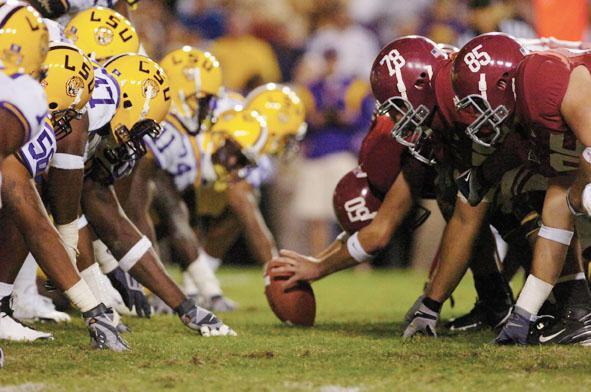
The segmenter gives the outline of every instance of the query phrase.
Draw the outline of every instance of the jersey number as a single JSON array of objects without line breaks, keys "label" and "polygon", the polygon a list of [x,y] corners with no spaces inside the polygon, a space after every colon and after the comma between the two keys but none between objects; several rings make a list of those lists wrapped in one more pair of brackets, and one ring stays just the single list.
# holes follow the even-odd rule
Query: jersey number
[{"label": "jersey number", "polygon": [[386,64],[389,72],[389,76],[391,77],[396,74],[396,70],[402,68],[406,63],[404,57],[395,49],[393,49],[380,60],[380,65]]}]

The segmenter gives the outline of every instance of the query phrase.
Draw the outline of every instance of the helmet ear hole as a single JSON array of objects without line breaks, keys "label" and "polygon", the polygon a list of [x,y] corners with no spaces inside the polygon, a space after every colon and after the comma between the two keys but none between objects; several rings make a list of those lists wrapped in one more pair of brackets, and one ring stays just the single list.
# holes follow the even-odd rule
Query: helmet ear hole
[{"label": "helmet ear hole", "polygon": [[51,102],[50,104],[49,102],[49,106],[48,104],[49,109],[53,110],[57,109],[58,105],[59,104],[55,102]]},{"label": "helmet ear hole", "polygon": [[506,79],[502,78],[504,79],[499,79],[499,81],[497,83],[497,87],[500,91],[504,91],[507,87],[508,83]]}]

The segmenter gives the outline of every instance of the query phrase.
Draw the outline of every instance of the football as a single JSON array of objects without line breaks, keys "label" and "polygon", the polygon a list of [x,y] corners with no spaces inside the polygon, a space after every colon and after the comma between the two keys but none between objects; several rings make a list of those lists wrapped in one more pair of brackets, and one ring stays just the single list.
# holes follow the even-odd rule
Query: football
[{"label": "football", "polygon": [[314,293],[311,285],[307,282],[299,282],[297,286],[287,290],[283,290],[282,283],[289,278],[289,275],[274,274],[270,272],[272,268],[280,265],[280,263],[272,262],[267,265],[264,277],[265,283],[265,295],[272,310],[277,317],[285,323],[294,325],[310,327],[314,325],[316,310],[316,303]]}]

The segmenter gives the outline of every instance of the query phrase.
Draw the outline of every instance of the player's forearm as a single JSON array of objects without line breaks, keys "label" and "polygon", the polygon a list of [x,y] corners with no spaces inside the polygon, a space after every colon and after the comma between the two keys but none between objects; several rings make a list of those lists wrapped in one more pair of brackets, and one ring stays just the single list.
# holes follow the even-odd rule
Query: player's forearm
[{"label": "player's forearm", "polygon": [[320,260],[319,265],[319,274],[318,278],[321,278],[344,269],[350,268],[359,264],[350,254],[345,243],[336,240],[334,244],[335,249],[326,257]]},{"label": "player's forearm", "polygon": [[[475,241],[483,222],[488,207],[488,203],[481,203],[476,207],[471,207],[457,200],[454,214],[447,225],[444,231],[441,243],[440,260],[438,268],[433,278],[431,287],[427,295],[436,301],[443,302],[448,298],[457,286],[467,270]],[[463,209],[465,213],[459,211]]]},{"label": "player's forearm", "polygon": [[60,289],[65,290],[71,287],[80,279],[76,271],[73,267],[59,235],[55,228],[51,223],[39,196],[24,167],[13,157],[6,159],[2,167],[4,174],[4,184],[2,190],[2,196],[6,209],[23,236],[29,249],[44,271],[56,284]]}]

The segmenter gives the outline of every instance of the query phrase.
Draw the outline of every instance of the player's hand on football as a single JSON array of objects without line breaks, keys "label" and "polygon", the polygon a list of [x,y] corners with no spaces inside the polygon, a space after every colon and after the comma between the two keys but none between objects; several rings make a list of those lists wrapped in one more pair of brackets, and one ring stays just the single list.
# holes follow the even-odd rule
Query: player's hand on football
[{"label": "player's hand on football", "polygon": [[120,294],[126,306],[132,311],[135,305],[135,311],[139,317],[150,317],[151,313],[151,307],[148,300],[143,291],[143,286],[128,273],[117,267],[117,268],[107,274],[107,275],[113,286]]},{"label": "player's hand on football", "polygon": [[300,281],[306,281],[311,282],[321,278],[321,269],[317,259],[312,257],[301,255],[296,252],[288,250],[281,250],[278,257],[275,257],[272,261],[278,265],[272,267],[270,272],[274,275],[286,275],[290,277],[284,283],[284,288],[287,289],[294,287]]},{"label": "player's hand on football", "polygon": [[416,335],[421,335],[437,337],[436,326],[438,320],[439,314],[431,310],[423,304],[421,304],[414,314],[410,322],[403,333],[403,339],[406,339]]}]

